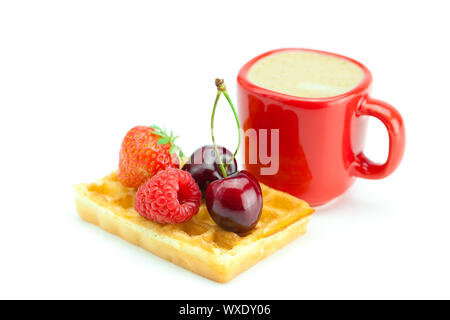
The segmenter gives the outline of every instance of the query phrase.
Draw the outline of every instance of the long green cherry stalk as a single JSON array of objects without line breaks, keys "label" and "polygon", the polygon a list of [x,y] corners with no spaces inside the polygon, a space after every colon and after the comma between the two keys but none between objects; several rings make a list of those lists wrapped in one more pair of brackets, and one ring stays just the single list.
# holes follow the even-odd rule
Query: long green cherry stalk
[{"label": "long green cherry stalk", "polygon": [[[223,79],[217,79],[215,80],[215,84],[217,88],[217,94],[215,100],[211,118],[211,134],[212,140],[214,147],[215,152],[219,162],[219,165],[221,169],[223,177],[226,178],[227,176],[226,170],[228,166],[235,158],[239,150],[241,143],[241,129],[239,119],[236,110],[226,89]],[[224,166],[215,141],[214,130],[214,119],[217,106],[219,100],[222,93],[223,93],[227,100],[233,112],[236,121],[238,132],[238,144],[236,149],[231,159]]]}]

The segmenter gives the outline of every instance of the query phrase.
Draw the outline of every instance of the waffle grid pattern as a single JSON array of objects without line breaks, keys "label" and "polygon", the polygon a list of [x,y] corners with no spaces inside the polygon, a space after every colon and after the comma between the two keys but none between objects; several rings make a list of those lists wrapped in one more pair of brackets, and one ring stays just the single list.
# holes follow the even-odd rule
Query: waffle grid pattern
[{"label": "waffle grid pattern", "polygon": [[201,205],[199,212],[190,221],[179,224],[161,224],[143,219],[134,209],[134,201],[135,189],[123,187],[118,180],[115,172],[98,181],[87,185],[90,198],[136,224],[142,225],[148,228],[170,236],[179,240],[197,244],[206,250],[211,251],[223,250],[227,251],[235,249],[239,246],[253,242],[259,238],[268,236],[284,228],[290,224],[306,216],[310,215],[313,211],[306,202],[261,184],[263,195],[263,211],[259,223],[251,232],[243,236],[221,229],[210,217],[205,205]]}]

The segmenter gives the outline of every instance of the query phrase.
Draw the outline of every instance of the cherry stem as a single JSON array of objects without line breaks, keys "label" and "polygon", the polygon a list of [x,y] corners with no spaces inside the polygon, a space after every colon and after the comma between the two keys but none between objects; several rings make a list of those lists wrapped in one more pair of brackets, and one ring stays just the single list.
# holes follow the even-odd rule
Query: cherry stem
[{"label": "cherry stem", "polygon": [[240,148],[241,142],[241,129],[239,119],[235,108],[230,98],[228,93],[225,88],[225,91],[224,89],[223,93],[228,101],[230,106],[232,110],[236,121],[238,132],[238,144],[233,155],[233,156],[228,162],[225,167],[226,168],[230,165],[235,158]]},{"label": "cherry stem", "polygon": [[212,140],[214,147],[215,152],[219,162],[219,165],[221,169],[223,177],[226,178],[227,176],[226,171],[223,164],[215,141],[214,132],[214,120],[216,108],[222,91],[218,90],[213,108],[211,119],[211,134]]},{"label": "cherry stem", "polygon": [[[236,110],[226,89],[223,79],[216,79],[215,82],[218,91],[215,102],[212,115],[211,122],[211,129],[212,139],[217,158],[218,158],[220,167],[225,179],[227,177],[226,170],[235,158],[239,150],[241,143],[241,129],[239,119]],[[222,92],[225,96],[233,112],[236,121],[238,132],[238,144],[236,149],[231,159],[224,166],[223,164],[216,145],[213,130],[213,126],[215,113],[218,101]]]}]

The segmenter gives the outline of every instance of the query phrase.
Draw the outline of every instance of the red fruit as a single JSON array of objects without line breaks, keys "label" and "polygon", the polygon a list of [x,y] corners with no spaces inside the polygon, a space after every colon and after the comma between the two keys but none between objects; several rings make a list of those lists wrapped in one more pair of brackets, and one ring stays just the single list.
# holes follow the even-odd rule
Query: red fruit
[{"label": "red fruit", "polygon": [[128,131],[122,143],[120,151],[119,162],[118,179],[124,186],[129,187],[137,188],[150,178],[160,171],[170,167],[179,168],[179,160],[178,155],[173,152],[180,149],[174,145],[174,141],[177,137],[172,134],[170,136],[158,127],[136,126]]},{"label": "red fruit", "polygon": [[198,212],[201,201],[201,191],[190,173],[179,169],[170,168],[159,172],[140,187],[137,192],[135,198],[135,210],[143,217],[156,222],[163,223],[179,223],[184,222],[190,219]]},{"label": "red fruit", "polygon": [[249,231],[255,227],[259,220],[261,215],[263,206],[262,193],[259,183],[253,175],[246,171],[242,170],[222,179],[216,180],[210,183],[207,188],[205,196],[206,205],[212,219],[221,227],[225,230],[237,233],[244,233]]}]

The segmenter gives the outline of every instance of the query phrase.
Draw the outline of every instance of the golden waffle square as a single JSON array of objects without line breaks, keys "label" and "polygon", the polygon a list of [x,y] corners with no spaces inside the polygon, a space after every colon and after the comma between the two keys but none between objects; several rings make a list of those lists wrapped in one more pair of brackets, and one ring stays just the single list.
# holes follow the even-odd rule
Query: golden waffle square
[{"label": "golden waffle square", "polygon": [[263,196],[263,210],[260,220],[255,228],[247,234],[243,236],[222,229],[211,219],[204,203],[200,207],[199,212],[190,221],[179,224],[161,224],[142,218],[134,209],[134,197],[136,190],[124,187],[117,179],[117,174],[114,172],[98,181],[90,184],[80,184],[75,186],[76,194],[76,208],[82,219],[97,225],[101,228],[145,249],[154,254],[202,276],[218,282],[226,282],[266,257],[300,235],[306,232],[306,227],[311,215],[314,211],[306,202],[285,193],[261,184]]}]

